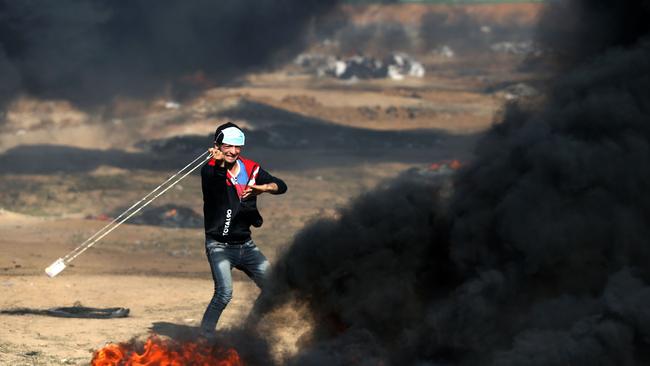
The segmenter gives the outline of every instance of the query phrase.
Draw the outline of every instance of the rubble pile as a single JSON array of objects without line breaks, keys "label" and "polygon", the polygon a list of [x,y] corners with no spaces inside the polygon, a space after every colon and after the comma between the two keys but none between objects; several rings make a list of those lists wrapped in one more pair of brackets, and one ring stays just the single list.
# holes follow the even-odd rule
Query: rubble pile
[{"label": "rubble pile", "polygon": [[432,54],[443,58],[450,59],[455,58],[456,54],[452,48],[450,46],[446,45],[442,45],[433,49],[430,53]]},{"label": "rubble pile", "polygon": [[302,67],[305,72],[313,74],[319,77],[327,76],[345,80],[360,79],[389,78],[395,80],[402,80],[407,76],[420,78],[424,76],[425,70],[423,65],[407,54],[403,53],[394,53],[382,59],[367,56],[357,55],[344,59],[340,59],[330,55],[314,54],[302,54],[297,57],[294,62],[298,66]]},{"label": "rubble pile", "polygon": [[534,54],[538,54],[540,51],[537,49],[532,41],[528,40],[529,41],[515,42],[501,42],[495,43],[490,46],[491,51],[498,53],[502,53],[519,55]]},{"label": "rubble pile", "polygon": [[335,56],[322,54],[303,53],[298,55],[294,60],[294,64],[302,68],[304,72],[315,75],[319,77],[323,77],[326,76],[327,70],[332,70],[336,68],[336,64],[338,60]]},{"label": "rubble pile", "polygon": [[513,100],[521,98],[534,98],[539,96],[543,93],[540,90],[533,86],[526,83],[520,82],[514,83],[506,82],[493,85],[485,89],[485,93],[491,93],[506,99],[507,100]]},{"label": "rubble pile", "polygon": [[505,92],[505,98],[509,100],[521,98],[526,98],[535,97],[541,94],[536,88],[524,83],[517,83],[504,89],[503,92]]}]

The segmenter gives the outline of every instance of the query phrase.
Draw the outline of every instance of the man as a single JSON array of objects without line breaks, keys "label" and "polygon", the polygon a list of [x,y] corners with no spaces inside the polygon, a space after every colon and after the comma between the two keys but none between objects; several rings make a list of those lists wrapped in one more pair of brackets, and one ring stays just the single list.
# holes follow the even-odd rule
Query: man
[{"label": "man", "polygon": [[287,191],[286,184],[263,169],[256,163],[240,156],[241,150],[245,142],[244,132],[237,126],[229,122],[218,127],[215,132],[214,147],[210,149],[212,157],[202,168],[201,172],[204,207],[204,219],[206,239],[206,252],[210,265],[215,287],[214,295],[205,312],[201,324],[201,335],[206,338],[214,337],[216,324],[222,312],[232,298],[232,284],[231,269],[234,267],[243,271],[262,289],[269,262],[251,239],[251,226],[258,227],[262,225],[263,220],[256,206],[257,196],[263,193],[281,194]]}]

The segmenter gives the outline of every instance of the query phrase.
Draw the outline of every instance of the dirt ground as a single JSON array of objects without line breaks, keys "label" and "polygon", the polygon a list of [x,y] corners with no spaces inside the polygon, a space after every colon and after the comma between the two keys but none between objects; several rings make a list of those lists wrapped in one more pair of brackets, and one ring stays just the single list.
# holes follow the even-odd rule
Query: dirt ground
[{"label": "dirt ground", "polygon": [[[35,315],[0,315],[0,365],[36,365],[87,364],[95,350],[109,343],[126,341],[134,337],[144,338],[152,331],[161,334],[165,327],[197,326],[212,293],[212,282],[204,255],[201,229],[179,229],[125,224],[75,261],[55,279],[48,278],[43,271],[53,260],[65,254],[108,222],[79,218],[79,214],[42,216],[26,215],[3,210],[0,214],[0,253],[0,284],[2,288],[1,309],[29,308],[35,310],[79,304],[98,308],[125,307],[130,309],[130,317],[121,319],[69,319]],[[285,197],[263,197],[260,201],[266,224],[254,233],[254,239],[272,262],[295,233],[309,221],[320,217],[335,216],[337,208],[343,206],[350,198],[370,189],[384,178],[404,169],[406,164],[383,164],[376,169],[363,166],[360,170],[367,178],[335,183],[344,193],[334,191],[330,186],[337,176],[323,177],[331,173],[322,169],[319,175],[308,177],[296,172],[273,172],[286,179],[291,191]],[[241,323],[259,291],[241,272],[235,271],[234,299],[224,313],[219,326],[227,328]],[[276,339],[283,340],[275,345],[279,351],[289,351],[308,326],[294,310],[286,308]],[[199,178],[193,176],[183,183],[188,194],[194,197],[193,206],[200,210],[200,195]]]},{"label": "dirt ground", "polygon": [[[163,335],[170,329],[197,326],[214,289],[204,252],[202,229],[161,227],[125,224],[82,255],[56,278],[47,278],[43,269],[108,223],[102,216],[138,200],[194,157],[194,150],[188,151],[182,147],[204,135],[207,149],[210,132],[227,117],[252,131],[271,131],[276,123],[323,125],[342,135],[352,131],[370,142],[368,146],[323,146],[317,149],[266,146],[244,152],[287,182],[290,191],[282,197],[261,196],[259,206],[266,223],[252,235],[272,264],[301,229],[315,219],[337,216],[338,210],[363,193],[415,168],[427,170],[432,163],[450,159],[470,160],[475,139],[491,125],[506,99],[500,92],[485,92],[492,85],[529,80],[535,76],[518,69],[522,56],[500,56],[485,60],[427,61],[437,67],[422,79],[347,81],[316,78],[291,72],[291,68],[250,75],[239,86],[216,87],[177,105],[163,99],[152,102],[118,101],[109,115],[79,111],[65,101],[40,101],[22,97],[11,106],[0,134],[0,310],[26,308],[35,310],[79,304],[96,308],[129,307],[130,317],[118,319],[71,319],[34,315],[0,315],[0,365],[86,365],[94,351],[108,343],[146,337],[151,331]],[[295,353],[297,341],[310,330],[301,309],[288,308],[261,321],[278,326],[269,338],[278,355]],[[236,271],[234,297],[218,325],[226,329],[242,322],[259,291],[249,279]],[[201,213],[200,178],[194,173],[155,203],[177,203]],[[393,144],[384,149],[381,139],[396,139],[407,131],[422,135],[435,132],[435,141],[419,146]],[[507,12],[523,12],[526,19],[533,19],[539,7],[515,6]],[[143,148],[142,141],[177,141],[158,150]],[[372,7],[357,19],[362,23],[383,15]],[[499,9],[483,13],[498,18]],[[401,17],[391,9],[382,13]]]},{"label": "dirt ground", "polygon": [[[121,319],[69,319],[35,315],[0,315],[0,365],[33,365],[88,364],[93,352],[107,344],[145,337],[151,332],[164,335],[165,327],[197,326],[212,293],[212,282],[204,255],[201,229],[179,229],[125,224],[77,259],[56,278],[48,278],[43,271],[46,266],[72,249],[108,222],[81,218],[79,213],[69,214],[27,215],[4,210],[0,214],[0,253],[0,284],[3,295],[0,301],[0,309],[26,308],[35,310],[79,304],[98,308],[125,307],[130,309],[130,317]],[[338,208],[342,207],[352,198],[405,170],[411,164],[390,163],[374,166],[361,166],[356,169],[362,179],[342,178],[348,171],[334,172],[330,169],[321,169],[308,173],[277,170],[273,172],[286,180],[291,191],[284,196],[260,198],[260,206],[265,218],[265,225],[254,232],[254,239],[272,262],[290,241],[293,235],[310,221],[324,217],[335,217]],[[222,316],[220,327],[236,326],[244,319],[258,293],[258,288],[244,275],[235,270],[234,298]],[[277,354],[293,351],[296,341],[310,328],[298,311],[289,308],[269,321],[281,325],[273,335]],[[182,183],[188,199],[196,209],[200,209],[199,177],[193,176]],[[93,211],[93,197],[77,197]],[[63,211],[58,203],[51,206],[43,206],[43,210]],[[23,175],[20,179],[35,179]],[[99,196],[111,194],[105,190]]]}]

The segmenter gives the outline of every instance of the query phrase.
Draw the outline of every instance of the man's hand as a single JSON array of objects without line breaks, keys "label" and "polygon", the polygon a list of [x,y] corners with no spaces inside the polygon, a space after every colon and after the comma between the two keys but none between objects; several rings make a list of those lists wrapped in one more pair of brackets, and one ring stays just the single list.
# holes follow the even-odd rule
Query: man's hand
[{"label": "man's hand", "polygon": [[268,183],[270,184],[256,185],[251,185],[247,187],[244,191],[242,195],[242,199],[246,198],[250,196],[256,196],[262,193],[267,192],[273,192],[277,191],[278,187],[275,183]]},{"label": "man's hand", "polygon": [[214,148],[210,148],[209,151],[211,154],[213,159],[218,163],[220,163],[224,161],[225,154],[217,148],[216,147]]}]

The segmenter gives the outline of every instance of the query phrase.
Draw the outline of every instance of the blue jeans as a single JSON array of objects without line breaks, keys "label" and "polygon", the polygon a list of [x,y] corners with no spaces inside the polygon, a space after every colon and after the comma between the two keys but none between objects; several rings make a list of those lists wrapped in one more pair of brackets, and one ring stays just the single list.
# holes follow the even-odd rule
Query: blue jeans
[{"label": "blue jeans", "polygon": [[263,289],[264,282],[269,263],[266,258],[255,244],[252,239],[240,245],[230,245],[209,239],[206,242],[206,252],[210,265],[215,287],[213,296],[204,314],[201,324],[201,332],[204,334],[211,334],[215,332],[215,327],[222,312],[232,298],[233,288],[231,271],[233,267],[243,271],[251,278],[260,289]]}]

